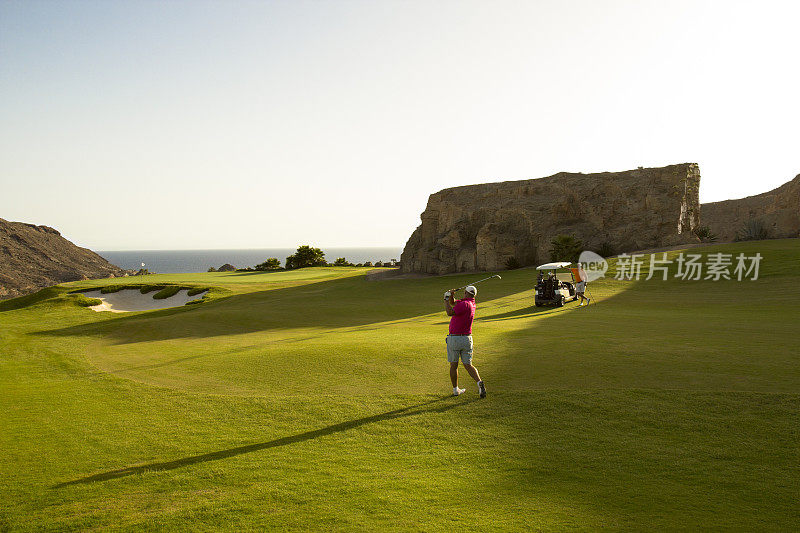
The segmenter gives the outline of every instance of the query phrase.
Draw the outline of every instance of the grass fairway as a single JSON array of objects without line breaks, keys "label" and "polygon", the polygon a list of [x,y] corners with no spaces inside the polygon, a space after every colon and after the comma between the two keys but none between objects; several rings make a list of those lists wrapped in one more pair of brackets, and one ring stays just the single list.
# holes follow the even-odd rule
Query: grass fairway
[{"label": "grass fairway", "polygon": [[444,347],[447,319],[442,309],[441,293],[476,276],[367,281],[361,268],[327,268],[275,273],[212,273],[145,276],[140,283],[214,287],[215,300],[180,308],[116,315],[81,308],[67,291],[113,284],[114,280],[75,282],[0,304],[0,476],[0,530],[88,529],[373,530],[693,529],[797,530],[800,526],[800,341],[797,322],[800,317],[800,239],[711,246],[701,252],[762,253],[761,277],[756,281],[599,281],[589,286],[598,303],[585,309],[532,307],[533,270],[520,269],[479,286],[475,362],[488,386],[489,397],[479,401],[473,382],[460,370],[468,394],[451,398]]}]

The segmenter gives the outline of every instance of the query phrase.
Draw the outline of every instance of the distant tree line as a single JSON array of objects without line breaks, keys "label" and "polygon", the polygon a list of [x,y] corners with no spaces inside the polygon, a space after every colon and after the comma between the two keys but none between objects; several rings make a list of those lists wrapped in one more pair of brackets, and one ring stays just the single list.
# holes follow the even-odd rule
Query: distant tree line
[{"label": "distant tree line", "polygon": [[[324,252],[319,248],[303,245],[298,247],[295,253],[287,257],[285,266],[281,266],[281,262],[278,258],[272,257],[261,263],[254,266],[235,270],[239,272],[271,272],[291,270],[310,267],[339,267],[343,266],[350,267],[397,267],[401,265],[395,258],[388,261],[367,261],[363,263],[354,263],[349,261],[344,257],[340,257],[331,263],[326,261]],[[209,267],[208,272],[226,271],[234,268],[229,265],[219,268]]]}]

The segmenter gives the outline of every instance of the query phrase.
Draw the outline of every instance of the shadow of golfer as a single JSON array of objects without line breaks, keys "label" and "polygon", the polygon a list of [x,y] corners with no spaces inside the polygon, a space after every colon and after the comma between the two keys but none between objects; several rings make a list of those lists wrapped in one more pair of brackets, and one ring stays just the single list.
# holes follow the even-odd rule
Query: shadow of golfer
[{"label": "shadow of golfer", "polygon": [[[219,460],[268,449],[299,443],[332,434],[349,430],[372,423],[428,413],[443,412],[476,401],[476,397],[466,400],[462,398],[457,399],[450,395],[407,407],[354,420],[332,425],[319,429],[260,443],[256,443],[208,453],[186,457],[170,461],[153,463],[109,471],[58,484],[50,488],[56,489],[74,485],[92,483],[125,477],[145,472],[166,471],[205,462]],[[452,398],[453,402],[436,407],[426,407],[433,404],[437,404]]]}]

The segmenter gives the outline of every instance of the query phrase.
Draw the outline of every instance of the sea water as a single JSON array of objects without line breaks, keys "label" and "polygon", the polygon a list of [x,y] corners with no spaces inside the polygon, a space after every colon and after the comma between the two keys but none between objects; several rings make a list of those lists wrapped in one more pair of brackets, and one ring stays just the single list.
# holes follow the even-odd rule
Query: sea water
[{"label": "sea water", "polygon": [[[111,263],[124,269],[138,270],[143,262],[150,272],[161,273],[180,273],[207,272],[210,266],[216,269],[227,263],[239,268],[253,267],[271,257],[277,257],[284,267],[286,257],[294,253],[296,249],[281,248],[279,249],[181,250],[102,251],[96,252]],[[323,248],[326,260],[331,263],[341,256],[350,262],[355,263],[400,260],[401,247],[372,247],[370,248]]]}]

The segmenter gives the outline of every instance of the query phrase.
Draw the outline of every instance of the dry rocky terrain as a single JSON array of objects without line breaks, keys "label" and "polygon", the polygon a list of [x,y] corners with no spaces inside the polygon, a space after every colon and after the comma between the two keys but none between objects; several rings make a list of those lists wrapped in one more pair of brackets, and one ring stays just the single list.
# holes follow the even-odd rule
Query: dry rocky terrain
[{"label": "dry rocky terrain", "polygon": [[77,246],[60,235],[58,231],[50,227],[18,222],[10,222],[0,218],[0,300],[24,295],[58,283],[87,279],[125,276],[128,272],[110,263],[93,251]]},{"label": "dry rocky terrain", "polygon": [[699,226],[699,166],[693,162],[658,168],[642,168],[630,171],[589,174],[561,173],[545,178],[465,186],[446,189],[431,195],[419,226],[408,240],[401,258],[403,271],[437,274],[466,271],[504,269],[507,261],[513,258],[523,266],[549,260],[550,241],[559,234],[575,235],[590,249],[597,249],[604,244],[618,252],[686,243],[699,242],[693,231]]}]

